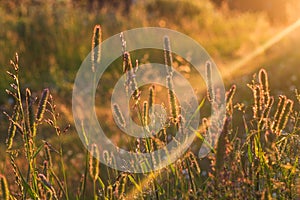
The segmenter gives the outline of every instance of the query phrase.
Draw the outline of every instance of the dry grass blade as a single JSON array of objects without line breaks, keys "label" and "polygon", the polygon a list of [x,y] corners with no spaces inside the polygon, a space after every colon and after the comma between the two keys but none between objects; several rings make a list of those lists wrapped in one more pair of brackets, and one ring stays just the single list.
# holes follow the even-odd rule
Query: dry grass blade
[{"label": "dry grass blade", "polygon": [[10,194],[7,181],[5,177],[6,176],[4,176],[0,174],[0,182],[1,186],[0,191],[0,196],[2,200],[9,200],[10,198]]},{"label": "dry grass blade", "polygon": [[221,130],[220,136],[218,140],[217,146],[216,161],[216,171],[218,175],[223,170],[224,162],[226,154],[226,147],[229,131],[229,126],[231,119],[230,117],[227,117],[225,120],[222,131]]}]

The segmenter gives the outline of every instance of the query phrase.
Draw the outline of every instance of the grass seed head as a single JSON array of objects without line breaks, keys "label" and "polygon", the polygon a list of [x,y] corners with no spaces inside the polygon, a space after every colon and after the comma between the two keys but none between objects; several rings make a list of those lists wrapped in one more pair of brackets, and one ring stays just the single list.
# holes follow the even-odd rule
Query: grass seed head
[{"label": "grass seed head", "polygon": [[150,114],[154,113],[155,96],[155,87],[153,84],[149,89],[149,95],[148,106],[150,110],[151,108],[151,112]]},{"label": "grass seed head", "polygon": [[167,74],[171,76],[173,75],[173,71],[172,67],[173,63],[172,53],[171,49],[170,40],[168,36],[164,36],[164,56],[165,64],[167,72]]},{"label": "grass seed head", "polygon": [[228,92],[226,94],[226,109],[229,114],[232,115],[233,111],[233,105],[232,107],[233,102],[232,104],[233,97],[235,93],[236,89],[236,85],[232,85],[232,86]]},{"label": "grass seed head", "polygon": [[148,114],[149,116],[148,110],[149,110],[148,106],[148,102],[146,101],[144,101],[143,106],[143,125],[146,126],[148,125]]},{"label": "grass seed head", "polygon": [[167,76],[166,80],[168,88],[168,99],[170,107],[170,113],[173,119],[175,120],[177,118],[178,114],[178,107],[176,102],[176,98],[173,84],[172,76]]},{"label": "grass seed head", "polygon": [[259,79],[260,87],[261,87],[264,98],[263,97],[264,101],[265,107],[269,107],[268,106],[270,103],[270,91],[269,87],[268,76],[266,70],[262,69],[261,69],[259,73]]},{"label": "grass seed head", "polygon": [[269,88],[268,77],[266,70],[262,69],[259,71],[259,82],[262,88],[265,92],[269,92]]},{"label": "grass seed head", "polygon": [[99,175],[99,162],[100,156],[98,146],[96,144],[92,144],[91,147],[90,154],[89,165],[89,169],[90,175],[94,181],[96,181]]},{"label": "grass seed head", "polygon": [[265,124],[267,129],[269,129],[271,126],[270,120],[269,118],[270,112],[274,102],[274,97],[272,97],[274,96],[270,97],[270,100],[267,107],[264,109],[261,120],[265,120]]},{"label": "grass seed head", "polygon": [[33,107],[33,103],[31,99],[31,93],[30,89],[27,88],[26,91],[26,126],[27,130],[30,134],[31,137],[35,137],[36,133],[36,128],[34,116]]},{"label": "grass seed head", "polygon": [[122,54],[124,57],[124,53],[126,52],[126,43],[123,32],[121,32],[120,35],[121,42],[122,48]]},{"label": "grass seed head", "polygon": [[93,36],[92,41],[92,50],[91,55],[92,67],[92,71],[95,72],[95,63],[100,63],[101,53],[101,47],[100,45],[102,41],[102,34],[101,27],[100,25],[96,25],[94,28]]},{"label": "grass seed head", "polygon": [[114,103],[116,104],[113,104],[113,111],[117,119],[118,126],[119,124],[121,127],[125,127],[126,125],[123,115],[118,104]]},{"label": "grass seed head", "polygon": [[215,102],[215,94],[212,78],[212,68],[211,64],[212,65],[210,61],[207,61],[205,65],[206,67],[206,73],[207,89],[207,95],[208,99],[211,103],[214,102]]},{"label": "grass seed head", "polygon": [[260,97],[260,89],[258,85],[255,85],[253,88],[254,104],[252,110],[253,108],[253,118],[259,118],[260,114],[260,108],[261,110],[260,102],[261,104]]},{"label": "grass seed head", "polygon": [[280,131],[284,129],[288,121],[289,116],[292,111],[293,107],[293,101],[289,100],[286,100],[284,107],[284,109],[282,110],[278,124],[278,127],[275,129],[278,131]]},{"label": "grass seed head", "polygon": [[133,68],[131,59],[130,54],[129,52],[124,52],[123,59],[123,72],[126,72],[132,70]]},{"label": "grass seed head", "polygon": [[39,103],[38,108],[36,115],[36,119],[38,122],[42,120],[45,112],[47,103],[49,96],[50,93],[48,88],[47,88],[43,90],[41,98]]},{"label": "grass seed head", "polygon": [[279,130],[278,129],[280,118],[282,111],[283,111],[286,99],[286,96],[280,95],[279,97],[279,101],[277,107],[274,117],[274,121],[272,125],[272,129],[274,133],[275,131],[277,134]]}]

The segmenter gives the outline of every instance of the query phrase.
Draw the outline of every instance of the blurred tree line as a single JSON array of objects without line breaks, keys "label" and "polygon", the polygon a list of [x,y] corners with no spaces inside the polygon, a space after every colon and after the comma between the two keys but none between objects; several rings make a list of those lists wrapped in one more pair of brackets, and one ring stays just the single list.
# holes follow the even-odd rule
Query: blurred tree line
[{"label": "blurred tree line", "polygon": [[122,9],[124,13],[128,13],[132,4],[136,1],[134,0],[71,0],[76,4],[82,4],[86,5],[89,11],[90,11],[96,8],[111,7],[115,9]]},{"label": "blurred tree line", "polygon": [[[259,0],[250,0],[252,1],[246,0],[210,0],[214,3],[219,7],[225,4],[227,5],[229,9],[233,10],[237,10],[243,12],[249,12],[247,11],[254,12],[264,12],[267,14],[271,21],[276,22],[283,22],[287,20],[288,15],[288,11],[287,6],[294,4],[298,0],[288,0],[290,1],[282,0],[267,0],[263,1]],[[111,6],[115,8],[123,8],[123,12],[128,12],[131,5],[137,0],[80,0],[72,0],[76,3],[86,3],[88,8],[91,9],[96,7],[100,7]]]},{"label": "blurred tree line", "polygon": [[[95,24],[101,24],[103,28],[103,39],[128,29],[146,26],[161,26],[182,32],[194,38],[207,50],[214,59],[224,63],[242,56],[271,35],[272,28],[265,16],[258,13],[242,13],[246,11],[265,11],[276,19],[285,19],[289,13],[286,7],[300,0],[269,0],[263,1],[255,0],[249,1],[241,0],[109,0],[11,0],[0,0],[0,114],[1,112],[1,105],[6,104],[8,97],[4,90],[9,87],[9,79],[4,72],[9,69],[9,60],[17,51],[20,57],[21,75],[24,88],[29,87],[34,91],[44,87],[48,87],[55,91],[63,98],[70,95],[77,70],[82,62],[90,51],[92,30]],[[216,7],[226,5],[228,9],[216,9]],[[237,10],[242,12],[231,12],[231,10]],[[295,5],[294,11],[298,9]],[[212,5],[213,1],[216,6]]]},{"label": "blurred tree line", "polygon": [[[78,69],[90,50],[91,31],[96,23],[104,26],[103,39],[127,29],[145,26],[161,26],[180,31],[198,40],[215,58],[219,56],[223,60],[232,58],[237,50],[250,39],[249,35],[253,29],[262,29],[269,26],[259,15],[241,15],[237,18],[225,13],[216,10],[209,0],[182,0],[178,1],[168,0],[46,0],[0,0],[0,70],[0,105],[6,102],[5,88],[9,87],[9,79],[4,73],[8,68],[10,59],[17,51],[20,57],[21,77],[25,83],[23,87],[29,87],[35,90],[45,87],[49,87],[56,91],[62,96],[67,96],[63,93],[72,92],[72,85]],[[218,11],[219,15],[214,14]]]}]

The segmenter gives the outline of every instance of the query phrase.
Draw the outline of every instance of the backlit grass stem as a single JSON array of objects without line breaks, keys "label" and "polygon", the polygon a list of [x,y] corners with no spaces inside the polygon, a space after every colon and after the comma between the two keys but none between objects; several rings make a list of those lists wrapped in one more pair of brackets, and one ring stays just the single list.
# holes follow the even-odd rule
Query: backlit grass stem
[{"label": "backlit grass stem", "polygon": [[170,113],[173,119],[176,120],[178,115],[178,105],[177,107],[175,92],[173,83],[172,76],[167,76],[166,81],[167,81],[168,93],[168,99],[170,107]]},{"label": "backlit grass stem", "polygon": [[47,102],[49,97],[49,93],[50,93],[48,88],[47,88],[43,90],[40,101],[38,105],[38,107],[36,115],[36,119],[39,123],[42,120],[46,109]]},{"label": "backlit grass stem", "polygon": [[209,101],[211,102],[215,102],[216,98],[212,77],[212,68],[211,64],[212,65],[210,61],[207,61],[205,65],[206,65],[206,75],[207,91],[207,96]]},{"label": "backlit grass stem", "polygon": [[100,25],[96,25],[94,28],[93,36],[92,41],[92,50],[91,55],[92,67],[92,71],[95,72],[95,65],[99,63],[100,63],[101,54],[101,50],[102,34],[101,27]]}]

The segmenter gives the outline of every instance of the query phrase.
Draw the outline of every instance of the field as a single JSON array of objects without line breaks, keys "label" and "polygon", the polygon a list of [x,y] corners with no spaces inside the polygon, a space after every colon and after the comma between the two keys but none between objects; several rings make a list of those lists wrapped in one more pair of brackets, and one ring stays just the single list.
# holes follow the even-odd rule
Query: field
[{"label": "field", "polygon": [[[0,1],[0,118],[0,199],[300,199],[299,155],[300,151],[300,73],[297,69],[300,62],[300,37],[300,5],[296,0],[271,4],[242,4],[237,1],[176,1],[166,0],[116,1],[43,1],[24,0],[20,1]],[[144,36],[130,34],[127,30],[142,27],[168,28],[184,34],[203,47],[200,57],[195,56],[187,40],[181,40],[170,32],[161,35],[161,43],[156,43],[155,37],[144,37],[152,32],[148,28]],[[153,47],[131,50],[135,43],[152,41]],[[116,151],[107,150],[102,138],[106,138],[118,147]],[[115,55],[119,55],[104,70],[101,65]],[[95,121],[99,122],[106,136],[99,135]],[[116,37],[117,44],[104,46],[109,39]],[[190,85],[194,92],[189,91],[186,85]],[[86,63],[87,71],[81,71]],[[160,76],[164,84],[158,84]],[[199,66],[193,64],[199,59]],[[161,152],[157,156],[152,152]],[[146,159],[143,155],[152,155]],[[140,81],[147,81],[143,86]]]}]

